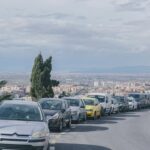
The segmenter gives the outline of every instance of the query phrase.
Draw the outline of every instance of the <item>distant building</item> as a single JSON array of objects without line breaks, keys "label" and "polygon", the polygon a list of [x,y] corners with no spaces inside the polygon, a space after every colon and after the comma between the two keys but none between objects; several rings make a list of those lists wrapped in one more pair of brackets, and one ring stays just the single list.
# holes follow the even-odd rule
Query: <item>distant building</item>
[{"label": "distant building", "polygon": [[99,82],[98,81],[94,81],[94,87],[99,87]]}]

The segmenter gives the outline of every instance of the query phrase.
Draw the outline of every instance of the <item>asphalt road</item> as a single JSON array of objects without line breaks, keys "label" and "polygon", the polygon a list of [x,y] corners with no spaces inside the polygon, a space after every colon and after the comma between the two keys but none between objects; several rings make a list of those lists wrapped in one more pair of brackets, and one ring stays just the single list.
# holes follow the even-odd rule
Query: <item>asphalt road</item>
[{"label": "asphalt road", "polygon": [[52,144],[53,144],[50,149],[51,150],[149,150],[150,148],[150,110],[141,110],[143,111],[133,112],[129,112],[122,114],[112,115],[111,117],[107,116],[99,120],[93,121],[92,120],[85,122],[87,123],[77,125],[73,125],[72,129],[70,130],[66,130],[62,133],[61,134],[57,133],[52,133]]}]

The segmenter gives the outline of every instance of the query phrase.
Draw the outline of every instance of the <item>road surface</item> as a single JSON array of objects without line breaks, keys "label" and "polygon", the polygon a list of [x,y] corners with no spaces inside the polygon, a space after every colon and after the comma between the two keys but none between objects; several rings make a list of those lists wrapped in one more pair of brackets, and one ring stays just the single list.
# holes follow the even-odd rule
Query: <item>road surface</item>
[{"label": "road surface", "polygon": [[134,112],[130,112],[109,116],[104,117],[99,120],[95,121],[90,120],[83,124],[75,125],[74,124],[71,130],[66,130],[62,133],[52,133],[52,145],[50,149],[51,150],[149,150],[150,148],[150,110],[140,110],[142,111]]}]

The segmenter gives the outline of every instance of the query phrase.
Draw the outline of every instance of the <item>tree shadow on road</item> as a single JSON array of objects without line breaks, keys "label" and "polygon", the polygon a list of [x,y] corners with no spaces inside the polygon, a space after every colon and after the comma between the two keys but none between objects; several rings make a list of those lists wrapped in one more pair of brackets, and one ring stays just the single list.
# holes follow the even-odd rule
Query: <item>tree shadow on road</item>
[{"label": "tree shadow on road", "polygon": [[74,130],[73,128],[71,132],[87,132],[100,131],[104,131],[110,129],[106,127],[96,126],[85,124],[83,125],[82,124],[78,125]]},{"label": "tree shadow on road", "polygon": [[57,145],[56,143],[55,150],[112,150],[110,148],[102,147],[103,146],[89,145],[75,144],[68,144],[62,143],[58,143]]}]

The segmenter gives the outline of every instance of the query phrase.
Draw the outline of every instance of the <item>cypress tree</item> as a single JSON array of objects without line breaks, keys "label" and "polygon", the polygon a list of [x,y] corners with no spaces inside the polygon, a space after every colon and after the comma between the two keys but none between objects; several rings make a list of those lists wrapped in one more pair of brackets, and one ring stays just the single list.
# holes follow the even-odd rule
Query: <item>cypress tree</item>
[{"label": "cypress tree", "polygon": [[52,57],[50,57],[44,61],[43,62],[43,58],[41,54],[39,54],[35,59],[34,65],[32,70],[31,81],[31,95],[32,97],[37,99],[41,98],[50,97],[54,97],[53,87],[52,89],[52,87],[60,85],[59,84],[59,82],[55,80],[51,80],[52,63]]},{"label": "cypress tree", "polygon": [[3,80],[1,81],[0,82],[0,88],[1,88],[7,84],[7,81]]},{"label": "cypress tree", "polygon": [[[13,97],[11,94],[7,93],[6,93],[2,95],[0,95],[0,101],[6,100],[10,100],[14,98]],[[7,81],[3,80],[1,81],[0,82],[0,88],[1,88],[7,84]]]}]

